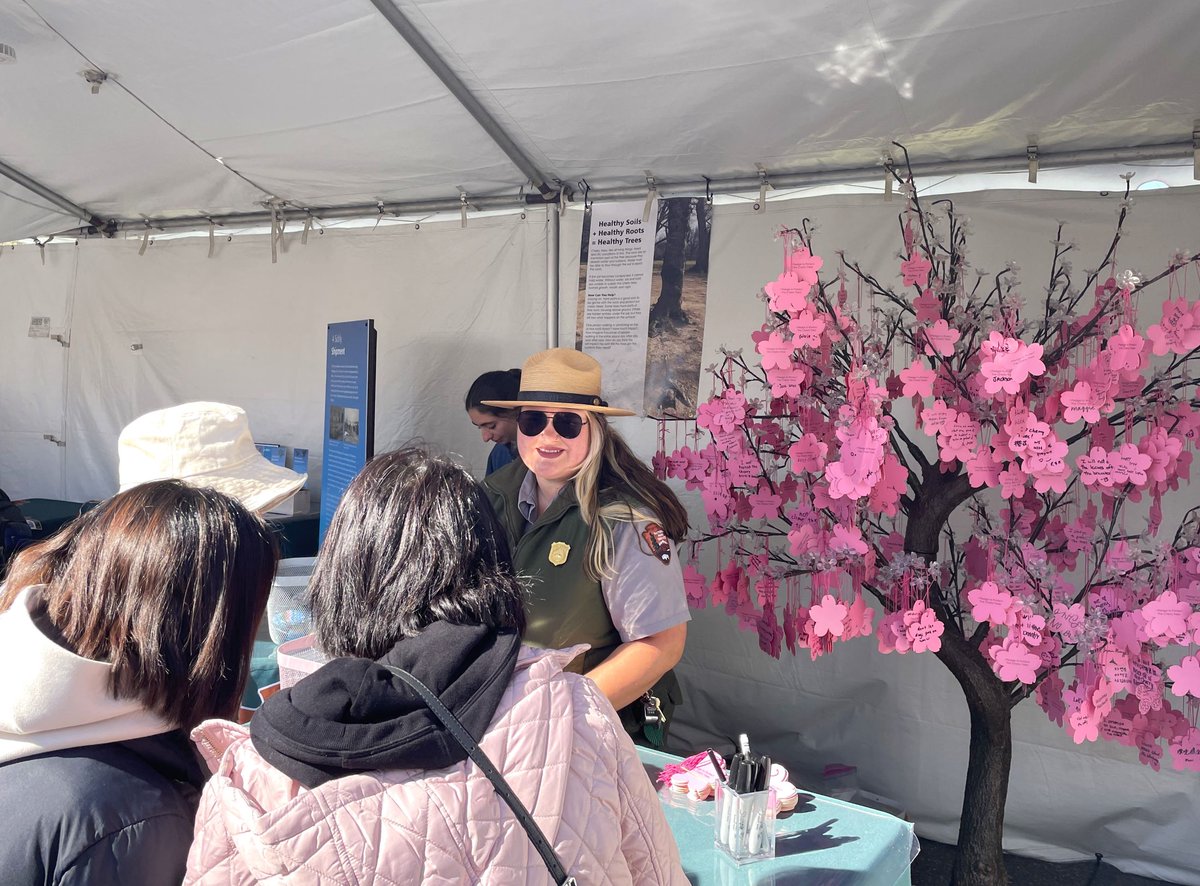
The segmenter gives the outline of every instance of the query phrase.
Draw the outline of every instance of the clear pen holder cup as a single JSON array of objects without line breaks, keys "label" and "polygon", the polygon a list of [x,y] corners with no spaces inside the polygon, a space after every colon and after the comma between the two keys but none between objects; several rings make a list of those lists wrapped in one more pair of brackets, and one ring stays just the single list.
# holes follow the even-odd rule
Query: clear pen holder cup
[{"label": "clear pen holder cup", "polygon": [[715,820],[715,845],[735,862],[739,864],[775,857],[776,836],[775,828],[777,806],[770,790],[740,794],[719,783],[716,789]]}]

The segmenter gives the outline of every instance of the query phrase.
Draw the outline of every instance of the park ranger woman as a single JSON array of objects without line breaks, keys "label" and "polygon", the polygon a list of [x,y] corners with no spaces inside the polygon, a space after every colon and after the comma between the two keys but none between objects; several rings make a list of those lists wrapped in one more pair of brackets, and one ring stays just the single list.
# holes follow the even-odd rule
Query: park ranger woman
[{"label": "park ranger woman", "polygon": [[689,617],[677,547],[687,532],[687,514],[673,492],[640,461],[607,422],[606,417],[634,415],[630,410],[611,407],[601,397],[601,367],[592,357],[576,350],[556,348],[532,355],[524,364],[517,401],[486,401],[489,406],[517,409],[519,460],[488,477],[484,484],[496,513],[508,534],[517,570],[528,579],[526,643],[553,649],[586,642],[591,648],[570,666],[594,680],[613,704],[635,740],[661,746],[674,706],[682,700],[672,668],[682,655]]}]

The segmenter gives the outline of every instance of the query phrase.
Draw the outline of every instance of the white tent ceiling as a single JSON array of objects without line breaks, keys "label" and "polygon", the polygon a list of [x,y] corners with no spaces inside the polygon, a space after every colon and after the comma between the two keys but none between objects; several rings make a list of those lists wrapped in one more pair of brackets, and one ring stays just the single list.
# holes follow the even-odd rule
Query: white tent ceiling
[{"label": "white tent ceiling", "polygon": [[[920,162],[1022,157],[1032,135],[1044,156],[1144,147],[1149,155],[1184,157],[1191,149],[1193,122],[1200,114],[1200,71],[1194,56],[1200,13],[1197,0],[946,0],[792,0],[582,3],[575,0],[395,0],[397,8],[545,180],[602,189],[644,188],[646,170],[662,183],[757,176],[756,163],[772,174],[873,167],[891,138],[900,139]],[[0,162],[102,220],[256,212],[272,196],[296,207],[326,207],[446,199],[516,196],[528,178],[369,0],[224,0],[190,5],[143,0],[0,0],[0,41],[15,48],[17,62],[0,65]],[[0,240],[72,227],[80,220],[6,179],[0,179]],[[94,95],[80,73],[91,67],[110,78]]]}]

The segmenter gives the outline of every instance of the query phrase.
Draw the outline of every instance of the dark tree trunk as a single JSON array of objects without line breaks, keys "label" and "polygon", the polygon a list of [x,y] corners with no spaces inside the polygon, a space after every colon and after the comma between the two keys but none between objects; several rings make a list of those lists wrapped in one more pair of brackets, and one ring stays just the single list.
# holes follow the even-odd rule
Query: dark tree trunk
[{"label": "dark tree trunk", "polygon": [[[1005,807],[1012,754],[1010,705],[1002,684],[974,647],[969,647],[966,656],[974,657],[989,672],[979,682],[992,683],[992,687],[983,688],[973,684],[971,689],[960,677],[970,712],[971,722],[970,752],[955,863],[951,882],[953,886],[1000,886],[1009,882],[1004,864],[1002,844]],[[954,673],[955,669],[942,652],[938,654]]]},{"label": "dark tree trunk", "polygon": [[709,226],[711,218],[711,205],[704,199],[698,198],[694,200],[697,225],[697,234],[696,257],[692,272],[697,275],[707,274],[709,266],[709,257],[711,232]]},{"label": "dark tree trunk", "polygon": [[[1012,754],[1010,703],[1006,688],[980,652],[976,638],[966,638],[942,598],[943,591],[936,586],[931,593],[931,603],[945,627],[938,657],[959,682],[967,702],[971,725],[970,751],[952,886],[1002,886],[1008,882],[1002,847],[1004,813]],[[953,511],[975,492],[964,475],[941,475],[936,465],[927,469],[910,510],[905,539],[905,550],[932,558],[936,557],[940,532]]]},{"label": "dark tree trunk", "polygon": [[685,323],[686,319],[681,304],[684,270],[684,249],[691,206],[690,199],[668,199],[667,226],[660,276],[662,281],[660,295],[650,313],[650,323]]}]

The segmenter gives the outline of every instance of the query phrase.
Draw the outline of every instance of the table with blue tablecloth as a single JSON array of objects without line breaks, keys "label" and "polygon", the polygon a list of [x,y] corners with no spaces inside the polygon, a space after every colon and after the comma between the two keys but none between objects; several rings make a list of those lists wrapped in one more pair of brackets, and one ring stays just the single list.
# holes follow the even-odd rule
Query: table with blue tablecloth
[{"label": "table with blue tablecloth", "polygon": [[[776,858],[737,865],[714,847],[714,801],[692,801],[659,785],[659,795],[666,817],[677,842],[685,872],[694,886],[782,886],[799,883],[808,886],[911,886],[909,867],[919,848],[912,824],[892,815],[823,796],[802,793],[796,809],[777,818]],[[641,747],[637,751],[648,773],[654,781],[665,765],[680,762],[680,758]]]}]

